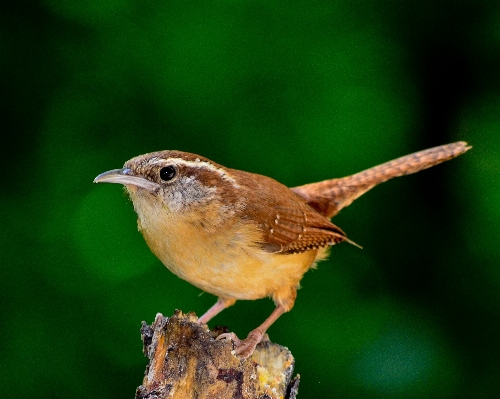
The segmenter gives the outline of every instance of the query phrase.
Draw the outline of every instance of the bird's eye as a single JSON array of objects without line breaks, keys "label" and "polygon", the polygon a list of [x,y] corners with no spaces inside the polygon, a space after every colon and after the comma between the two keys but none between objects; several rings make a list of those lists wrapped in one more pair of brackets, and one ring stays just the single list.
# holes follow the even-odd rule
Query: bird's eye
[{"label": "bird's eye", "polygon": [[159,175],[160,173],[160,178],[165,181],[168,181],[174,178],[176,174],[176,170],[173,166],[169,165],[162,168],[160,170]]}]

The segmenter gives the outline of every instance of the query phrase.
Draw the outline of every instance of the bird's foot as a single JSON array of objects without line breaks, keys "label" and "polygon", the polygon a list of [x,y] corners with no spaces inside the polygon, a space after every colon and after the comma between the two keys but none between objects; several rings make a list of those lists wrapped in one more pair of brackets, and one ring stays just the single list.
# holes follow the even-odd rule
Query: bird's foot
[{"label": "bird's foot", "polygon": [[263,340],[264,334],[260,331],[256,329],[250,332],[247,338],[243,340],[241,340],[237,337],[235,333],[224,333],[220,335],[216,338],[217,340],[226,339],[230,339],[234,342],[235,354],[242,360],[246,359],[252,355],[255,349],[257,344]]}]

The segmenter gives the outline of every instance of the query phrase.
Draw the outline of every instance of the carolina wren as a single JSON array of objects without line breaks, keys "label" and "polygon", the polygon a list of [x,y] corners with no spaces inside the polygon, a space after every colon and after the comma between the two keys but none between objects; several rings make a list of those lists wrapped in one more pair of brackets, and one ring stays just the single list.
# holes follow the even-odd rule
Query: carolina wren
[{"label": "carolina wren", "polygon": [[218,297],[217,303],[198,319],[200,323],[206,323],[223,309],[234,304],[236,300],[253,300],[271,296],[276,306],[271,315],[244,340],[240,340],[233,334],[224,334],[217,338],[230,338],[234,340],[236,354],[243,358],[249,357],[266,331],[278,317],[293,307],[300,280],[306,271],[325,257],[330,246],[343,241],[350,242],[342,230],[330,222],[330,218],[374,186],[392,178],[417,172],[458,156],[471,148],[464,142],[457,142],[410,154],[350,176],[289,188],[268,177],[243,171],[227,168],[198,155],[179,151],[159,151],[138,156],[126,162],[123,168],[108,171],[97,176],[93,182],[123,183],[131,199],[138,217],[138,226],[151,250],[171,272],[199,288]]}]

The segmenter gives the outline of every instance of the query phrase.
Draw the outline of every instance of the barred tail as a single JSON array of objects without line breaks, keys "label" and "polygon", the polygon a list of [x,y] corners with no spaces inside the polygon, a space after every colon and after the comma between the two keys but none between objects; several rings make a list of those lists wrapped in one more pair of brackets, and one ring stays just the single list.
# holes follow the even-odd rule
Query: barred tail
[{"label": "barred tail", "polygon": [[333,179],[292,188],[292,190],[307,200],[309,205],[327,217],[331,217],[350,204],[361,195],[375,186],[392,178],[415,173],[454,158],[468,151],[471,147],[465,142],[457,142],[428,149],[398,158],[347,177],[337,179]]}]

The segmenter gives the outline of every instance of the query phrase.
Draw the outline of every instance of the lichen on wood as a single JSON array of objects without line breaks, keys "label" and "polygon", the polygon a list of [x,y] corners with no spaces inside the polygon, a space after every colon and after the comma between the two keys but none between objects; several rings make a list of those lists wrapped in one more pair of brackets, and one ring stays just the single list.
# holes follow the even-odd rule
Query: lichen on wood
[{"label": "lichen on wood", "polygon": [[141,330],[141,335],[144,347],[144,353],[149,360],[142,385],[137,388],[135,399],[161,399],[165,398],[184,399],[190,398],[225,399],[294,399],[298,393],[299,375],[292,379],[294,367],[294,358],[287,348],[268,341],[258,344],[254,353],[249,359],[242,361],[235,356],[231,341],[214,339],[224,331],[221,327],[210,331],[205,324],[199,324],[194,313],[185,314],[177,309],[172,317],[167,318],[157,313],[154,323],[149,327],[144,321]]}]

